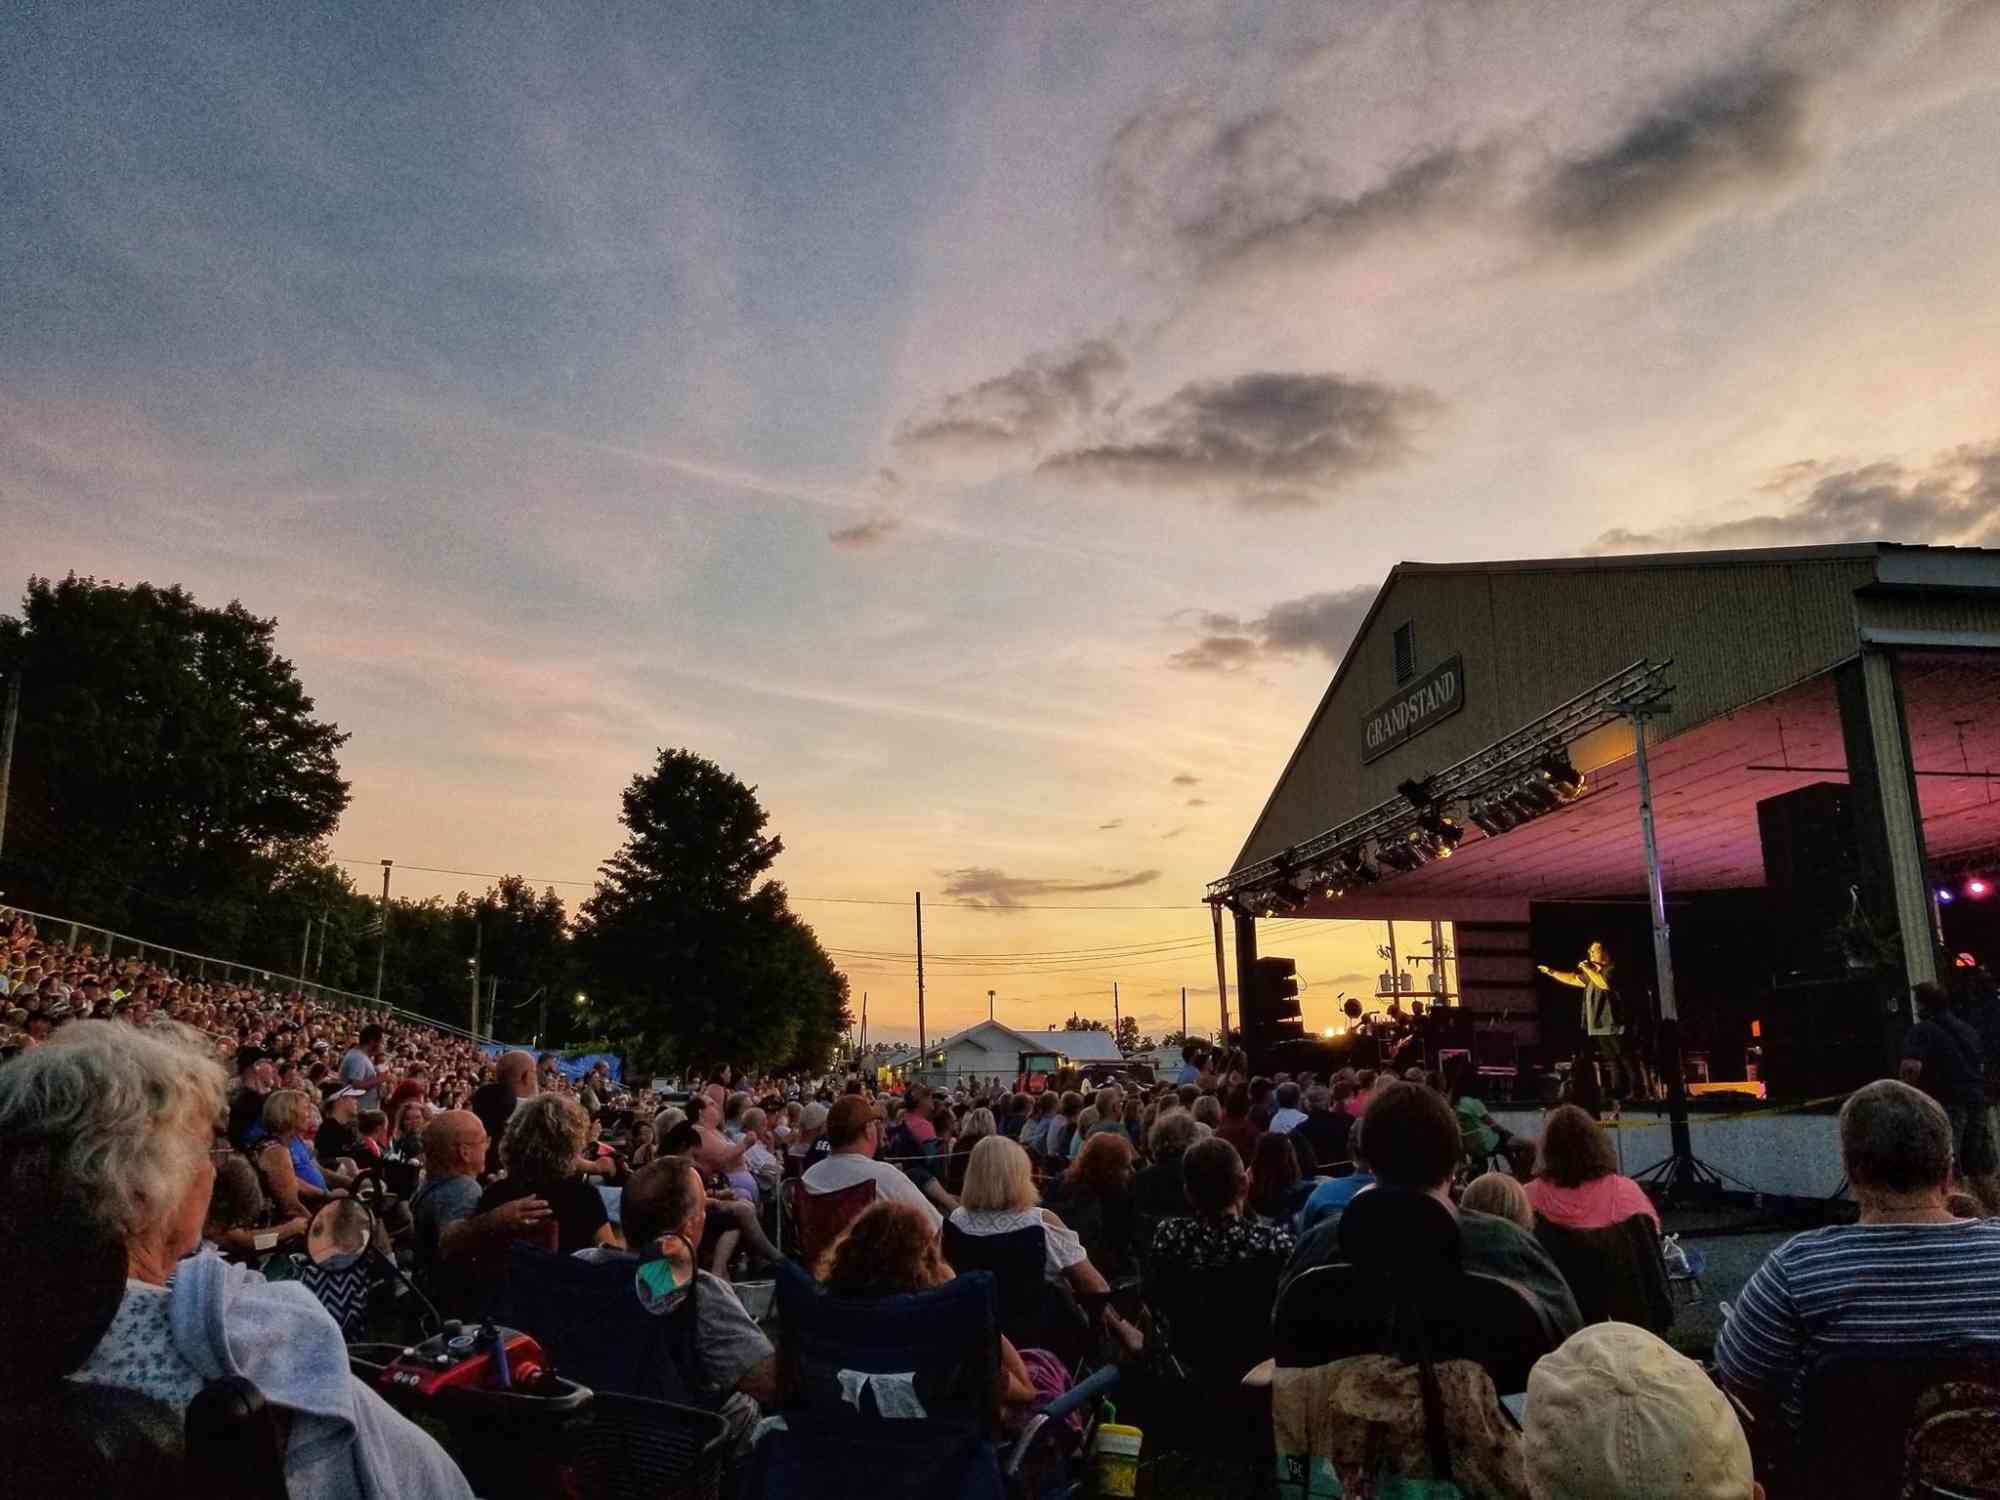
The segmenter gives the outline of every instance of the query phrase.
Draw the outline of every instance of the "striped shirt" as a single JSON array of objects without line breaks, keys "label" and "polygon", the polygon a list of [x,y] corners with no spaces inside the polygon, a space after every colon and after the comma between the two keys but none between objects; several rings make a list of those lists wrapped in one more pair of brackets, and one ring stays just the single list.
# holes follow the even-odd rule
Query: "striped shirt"
[{"label": "striped shirt", "polygon": [[1805,1373],[1822,1355],[1875,1346],[1969,1343],[2000,1345],[2000,1220],[1964,1220],[1943,1224],[1890,1224],[1829,1227],[1797,1235],[1770,1255],[1748,1283],[1719,1335],[1714,1352],[1716,1367],[1729,1385],[1778,1397],[1788,1423],[1799,1424]]}]

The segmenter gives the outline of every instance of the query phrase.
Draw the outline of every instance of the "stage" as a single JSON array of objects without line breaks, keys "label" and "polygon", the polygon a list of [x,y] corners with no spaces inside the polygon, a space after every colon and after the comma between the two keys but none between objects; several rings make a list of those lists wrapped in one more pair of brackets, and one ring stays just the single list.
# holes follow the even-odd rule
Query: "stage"
[{"label": "stage", "polygon": [[[1287,1034],[1286,1018],[1258,1013],[1258,921],[1268,917],[1450,922],[1460,1013],[1479,1028],[1481,1065],[1512,1057],[1524,1074],[1546,1078],[1584,1046],[1579,992],[1537,975],[1538,964],[1573,971],[1593,940],[1611,950],[1619,1017],[1639,1052],[1665,1064],[1656,927],[1666,927],[1682,1055],[1698,1055],[1712,1081],[1757,1079],[1774,1105],[1823,1097],[1893,1072],[1919,980],[1977,984],[2000,939],[2000,550],[1860,545],[1496,563],[1399,565],[1386,581],[1231,869],[1208,894],[1233,921],[1240,1028],[1252,1051]],[[1772,1193],[1821,1196],[1838,1183],[1829,1118],[1697,1116],[1695,1152]],[[1664,921],[1651,903],[1637,763],[1643,734]],[[1664,1155],[1665,1125],[1619,1132],[1635,1167]],[[1730,1164],[1768,1162],[1785,1180],[1768,1184]],[[1830,1177],[1807,1164],[1823,1145]]]}]

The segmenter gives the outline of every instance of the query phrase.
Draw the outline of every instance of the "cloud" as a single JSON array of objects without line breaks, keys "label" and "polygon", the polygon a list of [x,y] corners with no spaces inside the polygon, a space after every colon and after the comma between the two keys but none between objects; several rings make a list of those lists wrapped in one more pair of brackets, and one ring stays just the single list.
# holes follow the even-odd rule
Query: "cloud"
[{"label": "cloud", "polygon": [[1115,818],[1099,825],[1097,830],[1102,831],[1115,830],[1123,826],[1124,818]]},{"label": "cloud", "polygon": [[1039,474],[1228,500],[1251,510],[1312,506],[1365,475],[1396,466],[1410,457],[1415,429],[1441,405],[1431,392],[1326,374],[1258,372],[1223,380],[1192,382],[1137,415],[1131,436],[1055,453],[1038,464]]},{"label": "cloud", "polygon": [[1171,778],[1171,785],[1183,787],[1191,787],[1199,784],[1200,778],[1188,773],[1179,773]]},{"label": "cloud", "polygon": [[1139,888],[1157,880],[1162,872],[1156,869],[1146,869],[1100,881],[1079,881],[1051,878],[1009,876],[999,869],[988,867],[967,867],[938,872],[945,879],[944,895],[950,899],[993,910],[1013,910],[1042,897],[1105,893]]},{"label": "cloud", "polygon": [[1233,283],[1271,267],[1327,268],[1382,245],[1429,245],[1447,233],[1476,235],[1502,248],[1517,272],[1559,263],[1645,257],[1671,248],[1705,224],[1783,200],[1846,136],[1979,83],[1965,65],[1968,48],[1991,47],[1996,8],[1985,0],[1930,6],[1875,0],[1823,0],[1792,8],[1722,66],[1675,74],[1612,105],[1607,129],[1551,142],[1552,122],[1512,116],[1484,130],[1464,126],[1383,167],[1373,179],[1337,189],[1347,167],[1338,138],[1303,118],[1313,103],[1293,108],[1263,100],[1233,111],[1204,99],[1153,100],[1113,133],[1099,171],[1099,192],[1116,232],[1140,256],[1169,255],[1196,284]]},{"label": "cloud", "polygon": [[1652,532],[1618,529],[1601,534],[1589,550],[1596,553],[1794,545],[1853,540],[1876,540],[1972,546],[2000,546],[2000,439],[1981,445],[1965,445],[1938,455],[1929,465],[1913,470],[1891,459],[1838,470],[1811,461],[1786,465],[1759,492],[1791,496],[1785,507],[1705,524],[1691,524]]},{"label": "cloud", "polygon": [[1338,664],[1378,592],[1374,585],[1364,585],[1337,591],[1318,593],[1276,603],[1263,615],[1247,622],[1236,616],[1209,612],[1200,616],[1200,626],[1207,632],[1197,643],[1172,654],[1168,664],[1182,670],[1228,672],[1280,658],[1316,652],[1332,663]]},{"label": "cloud", "polygon": [[894,516],[876,516],[832,530],[828,535],[829,541],[837,547],[863,549],[883,543],[901,529],[902,522]]},{"label": "cloud", "polygon": [[917,462],[1011,467],[1031,462],[1039,452],[1099,410],[1105,386],[1127,370],[1127,358],[1110,339],[1095,338],[1061,351],[1034,354],[1014,369],[944,398],[933,415],[904,423],[893,441],[906,458]]},{"label": "cloud", "polygon": [[1199,797],[1193,797],[1186,800],[1184,806],[1190,808],[1204,807],[1210,805],[1207,799]]},{"label": "cloud", "polygon": [[1187,831],[1187,825],[1178,825],[1160,836],[1162,840],[1169,840],[1177,838]]}]

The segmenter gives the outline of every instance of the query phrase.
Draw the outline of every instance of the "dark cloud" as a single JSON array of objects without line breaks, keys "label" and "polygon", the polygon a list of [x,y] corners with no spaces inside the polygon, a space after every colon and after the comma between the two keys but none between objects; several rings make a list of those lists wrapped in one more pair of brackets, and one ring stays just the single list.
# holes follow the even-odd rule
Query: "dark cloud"
[{"label": "dark cloud", "polygon": [[[1262,616],[1239,624],[1233,616],[1203,614],[1200,623],[1212,633],[1168,658],[1171,665],[1189,671],[1231,671],[1274,658],[1317,652],[1335,664],[1341,659],[1378,591],[1373,585],[1366,585],[1337,591],[1313,594],[1278,603]],[[1229,633],[1216,633],[1218,621],[1229,621]]]},{"label": "dark cloud", "polygon": [[1171,778],[1171,784],[1175,786],[1190,787],[1199,784],[1200,778],[1188,773],[1179,773]]},{"label": "dark cloud", "polygon": [[1430,392],[1325,374],[1261,372],[1223,380],[1190,383],[1164,401],[1137,414],[1129,440],[1109,441],[1053,454],[1037,467],[1042,474],[1228,499],[1250,509],[1312,506],[1362,476],[1395,466],[1410,456],[1415,430],[1440,404]]},{"label": "dark cloud", "polygon": [[1012,464],[1031,462],[1035,456],[1101,408],[1105,386],[1127,370],[1126,357],[1110,340],[1092,339],[1065,351],[1033,355],[1013,370],[946,397],[932,416],[905,423],[894,439],[899,450],[914,459]]},{"label": "dark cloud", "polygon": [[1210,805],[1207,799],[1199,797],[1193,797],[1186,800],[1184,806],[1190,808],[1204,807]]},{"label": "dark cloud", "polygon": [[1121,818],[1116,818],[1097,826],[1099,831],[1108,831],[1115,830],[1123,826],[1124,820]]},{"label": "dark cloud", "polygon": [[1702,80],[1640,117],[1607,146],[1559,163],[1528,204],[1533,227],[1551,243],[1580,254],[1618,253],[1667,234],[1739,201],[1767,196],[1802,174],[1814,158],[1807,137],[1811,83],[1797,73],[1754,67]]},{"label": "dark cloud", "polygon": [[1179,825],[1166,832],[1161,835],[1162,840],[1169,840],[1179,837],[1187,831],[1187,825]]},{"label": "dark cloud", "polygon": [[1791,497],[1784,507],[1713,523],[1642,532],[1622,528],[1601,534],[1589,550],[1599,553],[1796,545],[1853,540],[1875,540],[1974,546],[2000,546],[2000,442],[1963,446],[1939,455],[1929,466],[1913,470],[1890,460],[1839,470],[1812,463],[1787,465],[1762,491]]},{"label": "dark cloud", "polygon": [[1147,885],[1158,879],[1161,872],[1154,868],[1097,881],[1076,881],[1062,879],[1012,876],[992,867],[969,867],[938,872],[945,881],[944,894],[947,898],[994,910],[1019,909],[1042,898],[1123,891]]},{"label": "dark cloud", "polygon": [[829,540],[834,546],[850,548],[866,548],[883,543],[900,530],[902,523],[898,518],[891,516],[879,516],[835,529],[829,533]]}]

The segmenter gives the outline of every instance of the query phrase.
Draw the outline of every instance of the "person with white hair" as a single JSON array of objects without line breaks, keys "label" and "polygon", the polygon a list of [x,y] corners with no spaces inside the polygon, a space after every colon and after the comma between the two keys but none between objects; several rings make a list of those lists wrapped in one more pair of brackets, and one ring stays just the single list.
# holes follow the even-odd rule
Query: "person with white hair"
[{"label": "person with white hair", "polygon": [[66,1028],[61,1036],[0,1068],[0,1194],[11,1206],[53,1198],[92,1231],[108,1231],[124,1242],[126,1290],[108,1326],[70,1379],[154,1397],[180,1416],[204,1385],[228,1375],[243,1375],[288,1418],[285,1481],[290,1496],[346,1500],[381,1494],[460,1500],[472,1493],[455,1465],[433,1440],[350,1374],[342,1331],[314,1296],[299,1283],[267,1283],[257,1272],[230,1265],[200,1243],[216,1172],[210,1152],[224,1110],[225,1073],[199,1035],[183,1028],[92,1022]]},{"label": "person with white hair", "polygon": [[1945,1202],[1953,1164],[1953,1123],[1939,1103],[1909,1084],[1884,1078],[1850,1094],[1838,1117],[1841,1157],[1859,1209],[1859,1221],[1800,1233],[1773,1252],[1750,1279],[1718,1335],[1713,1358],[1724,1383],[1763,1421],[1776,1411],[1794,1428],[1801,1422],[1806,1373],[1831,1354],[1898,1354],[1920,1345],[1976,1347],[1989,1354],[2000,1352],[2000,1221],[1955,1218]]}]

